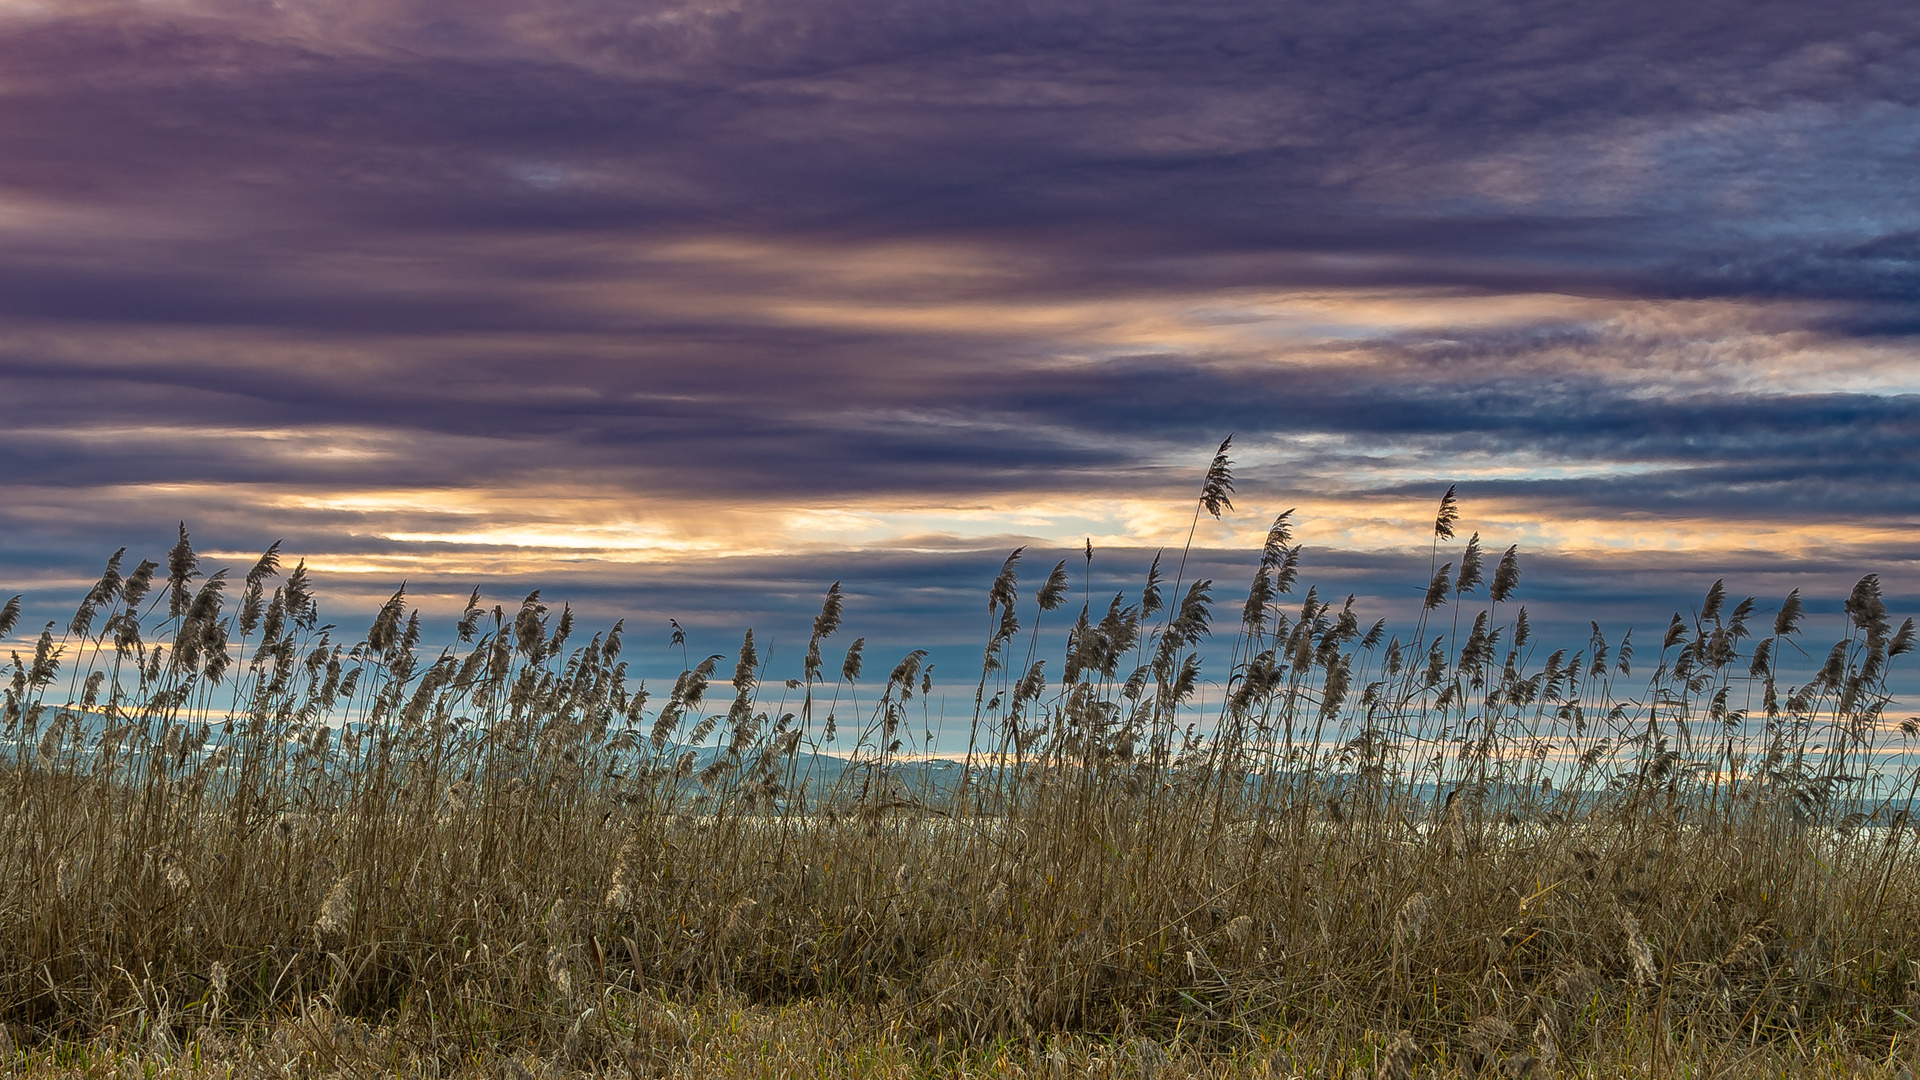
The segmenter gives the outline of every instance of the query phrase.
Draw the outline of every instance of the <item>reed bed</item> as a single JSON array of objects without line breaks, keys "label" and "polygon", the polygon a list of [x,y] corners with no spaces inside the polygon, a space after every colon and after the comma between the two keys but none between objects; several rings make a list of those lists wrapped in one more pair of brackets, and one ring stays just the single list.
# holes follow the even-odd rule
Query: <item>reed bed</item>
[{"label": "reed bed", "polygon": [[[1813,649],[1798,593],[1766,609],[1716,586],[1656,642],[1594,634],[1586,648],[1540,651],[1519,601],[1518,553],[1484,559],[1450,489],[1435,519],[1430,580],[1416,624],[1396,631],[1300,585],[1290,515],[1277,518],[1231,632],[1216,615],[1215,584],[1155,568],[1138,594],[1076,597],[1066,562],[1024,592],[1017,551],[992,583],[964,768],[931,785],[904,732],[931,683],[923,651],[866,680],[864,641],[842,651],[842,594],[829,588],[799,671],[770,676],[748,634],[737,654],[694,662],[658,696],[625,678],[619,625],[581,642],[570,610],[472,601],[442,650],[402,590],[359,636],[324,623],[304,566],[284,574],[276,546],[240,578],[203,570],[184,529],[167,559],[129,567],[118,553],[65,628],[51,624],[7,672],[0,821],[0,1052],[37,1075],[408,1072],[420,1074],[1317,1075],[1910,1072],[1906,1052],[1920,1004],[1920,896],[1909,804],[1920,774],[1897,750],[1916,731],[1889,718],[1888,667],[1913,646],[1913,621],[1894,627],[1872,575],[1853,589],[1831,645]],[[1194,515],[1231,510],[1231,461],[1221,446]],[[1036,621],[1073,619],[1055,676],[1036,655]],[[1230,666],[1220,701],[1198,701],[1203,641]]]}]

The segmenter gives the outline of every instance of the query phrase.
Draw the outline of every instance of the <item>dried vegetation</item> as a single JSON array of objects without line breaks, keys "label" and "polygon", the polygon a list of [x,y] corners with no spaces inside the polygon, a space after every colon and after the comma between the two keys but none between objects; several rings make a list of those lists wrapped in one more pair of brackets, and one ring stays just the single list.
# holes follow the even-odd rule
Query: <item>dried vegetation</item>
[{"label": "dried vegetation", "polygon": [[[470,604],[448,649],[423,653],[421,617],[398,592],[356,641],[323,624],[303,568],[282,578],[276,549],[238,580],[203,572],[185,533],[164,564],[113,561],[72,620],[14,659],[4,708],[11,753],[0,784],[0,1049],[30,1072],[633,1074],[1361,1075],[1854,1071],[1898,1075],[1920,992],[1920,906],[1908,802],[1920,773],[1886,751],[1914,730],[1888,721],[1887,664],[1912,646],[1912,621],[1894,630],[1871,576],[1845,602],[1840,638],[1795,676],[1779,663],[1805,635],[1798,593],[1768,613],[1716,586],[1640,660],[1628,638],[1537,655],[1511,550],[1484,576],[1478,535],[1459,545],[1451,490],[1435,522],[1430,580],[1416,624],[1397,637],[1311,590],[1292,602],[1301,557],[1286,514],[1276,520],[1225,655],[1232,673],[1209,705],[1196,696],[1215,585],[1153,570],[1141,594],[1075,598],[1066,562],[1024,597],[1016,551],[993,583],[964,782],[919,789],[901,743],[932,682],[921,651],[864,683],[862,642],[829,659],[843,616],[839,586],[829,591],[798,677],[769,683],[749,634],[727,685],[709,686],[725,656],[691,663],[659,702],[625,679],[619,627],[578,643],[570,611]],[[1036,658],[1036,620],[1078,606],[1058,678]],[[1231,464],[1222,445],[1194,514],[1231,510]],[[808,783],[809,750],[851,759],[835,784]]]}]

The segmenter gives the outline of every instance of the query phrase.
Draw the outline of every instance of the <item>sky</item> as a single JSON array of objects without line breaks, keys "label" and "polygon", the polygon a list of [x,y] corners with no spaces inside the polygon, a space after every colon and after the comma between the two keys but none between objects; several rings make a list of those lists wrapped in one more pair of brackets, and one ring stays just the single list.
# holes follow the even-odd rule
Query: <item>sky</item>
[{"label": "sky", "polygon": [[848,628],[889,653],[923,645],[963,672],[986,628],[985,588],[1008,550],[1025,544],[1030,579],[1092,543],[1094,592],[1136,587],[1153,552],[1185,544],[1201,474],[1220,439],[1234,435],[1235,510],[1196,529],[1191,563],[1235,607],[1273,514],[1294,506],[1306,582],[1392,618],[1418,606],[1439,493],[1458,483],[1466,532],[1522,551],[1525,599],[1545,626],[1584,639],[1588,619],[1653,635],[1718,577],[1769,607],[1794,586],[1832,612],[1858,575],[1880,573],[1896,616],[1920,609],[1920,6],[1875,3],[1447,1],[748,0],[686,3],[597,0],[0,0],[0,593],[22,592],[34,617],[63,618],[116,547],[159,557],[183,520],[210,564],[243,566],[275,539],[314,570],[329,617],[363,614],[401,583],[433,611],[458,606],[472,586],[509,605],[534,586],[601,624],[625,616],[643,661],[667,666],[667,618],[717,653],[753,625],[793,663],[826,585],[846,581]]}]

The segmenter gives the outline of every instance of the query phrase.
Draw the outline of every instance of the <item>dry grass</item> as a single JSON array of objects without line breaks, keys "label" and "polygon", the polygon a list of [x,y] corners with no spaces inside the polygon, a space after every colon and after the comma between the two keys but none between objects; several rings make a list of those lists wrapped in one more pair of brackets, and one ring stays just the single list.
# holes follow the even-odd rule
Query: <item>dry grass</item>
[{"label": "dry grass", "polygon": [[[1016,558],[995,582],[973,737],[976,767],[958,790],[903,791],[897,744],[927,675],[911,653],[856,716],[857,647],[832,681],[821,647],[840,627],[839,590],[831,591],[799,678],[766,685],[749,635],[721,705],[706,701],[720,659],[692,665],[658,704],[624,683],[617,629],[576,645],[570,612],[469,608],[455,649],[423,655],[419,617],[397,593],[360,641],[336,643],[298,569],[283,584],[272,552],[226,597],[224,576],[203,577],[184,533],[165,566],[111,567],[68,627],[13,664],[5,731],[19,749],[0,779],[0,1023],[29,1075],[292,1074],[1066,1075],[1879,1074],[1903,1069],[1920,987],[1920,904],[1906,804],[1920,773],[1876,775],[1888,662],[1911,646],[1911,622],[1895,632],[1870,577],[1848,599],[1843,637],[1797,682],[1773,662],[1801,631],[1797,595],[1763,628],[1719,587],[1668,632],[1651,677],[1635,684],[1620,641],[1535,656],[1511,554],[1483,584],[1476,535],[1459,564],[1433,567],[1426,609],[1406,645],[1313,594],[1282,615],[1299,561],[1284,514],[1276,523],[1231,648],[1234,677],[1218,711],[1193,704],[1198,642],[1212,631],[1211,581],[1084,604],[1057,681],[1022,634]],[[835,727],[859,764],[838,787],[803,786],[797,764]],[[1232,487],[1222,446],[1198,508],[1215,511]],[[1069,575],[1056,568],[1036,606],[1066,607]],[[1433,537],[1436,564],[1459,513],[1450,493]],[[717,740],[723,752],[696,763],[684,747]]]},{"label": "dry grass", "polygon": [[[1424,1044],[1405,1032],[1332,1039],[1325,1030],[1270,1030],[1227,1047],[1174,1035],[1158,1038],[1059,1033],[979,1044],[942,1043],[899,1023],[876,1024],[859,1010],[815,1000],[770,1007],[727,995],[687,1004],[617,994],[577,1035],[574,1045],[533,1050],[510,1046],[448,1047],[416,1030],[343,1017],[320,1001],[270,1026],[201,1028],[180,1045],[152,1046],[109,1031],[89,1040],[46,1044],[11,1056],[9,1075],[31,1078],[178,1078],[411,1076],[484,1080],[569,1077],[589,1073],[614,1077],[848,1077],[857,1080],[984,1077],[1043,1080],[1083,1077],[1157,1080],[1408,1077],[1543,1076],[1558,1072],[1600,1077],[1644,1075],[1655,1066],[1644,1029],[1617,1028],[1573,1068],[1537,1056],[1538,1041],[1490,1064],[1441,1043]],[[1789,1045],[1709,1046],[1696,1040],[1673,1048],[1665,1060],[1673,1073],[1738,1078],[1791,1076],[1910,1077],[1911,1047],[1874,1048],[1878,1057],[1843,1033]]]}]

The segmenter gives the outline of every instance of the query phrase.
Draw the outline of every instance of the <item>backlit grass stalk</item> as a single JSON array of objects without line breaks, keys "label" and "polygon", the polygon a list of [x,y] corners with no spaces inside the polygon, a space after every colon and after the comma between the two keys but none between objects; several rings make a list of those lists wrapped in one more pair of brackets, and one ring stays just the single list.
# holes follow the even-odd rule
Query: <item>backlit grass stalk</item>
[{"label": "backlit grass stalk", "polygon": [[[928,788],[897,748],[908,703],[933,691],[923,652],[909,651],[874,695],[859,697],[865,639],[853,642],[829,697],[822,646],[844,619],[832,587],[791,685],[744,638],[726,699],[707,700],[724,655],[687,664],[664,696],[627,681],[621,625],[580,643],[572,615],[533,594],[510,606],[470,601],[444,647],[401,588],[355,641],[322,620],[303,566],[281,579],[277,547],[254,565],[229,605],[224,576],[203,574],[185,530],[167,560],[125,571],[117,554],[60,636],[47,626],[5,674],[0,820],[0,1024],[21,1041],[141,1039],[172,1046],[284,1016],[355,1018],[434,1033],[417,1044],[452,1068],[476,1047],[536,1046],[581,1068],[624,1068],[635,1037],[605,1016],[712,996],[848,1010],[869,1031],[914,1031],[934,1045],[979,1049],[1060,1032],[1244,1050],[1305,1032],[1321,1047],[1371,1047],[1389,1063],[1470,1068],[1548,1054],[1564,1068],[1643,1047],[1648,1062],[1795,1054],[1817,1030],[1886,1058],[1916,1005],[1920,894],[1909,808],[1920,774],[1898,751],[1920,728],[1887,724],[1889,664],[1913,648],[1912,621],[1895,628],[1870,574],[1846,598],[1839,639],[1798,668],[1781,660],[1808,622],[1795,592],[1757,642],[1747,628],[1766,613],[1717,582],[1691,616],[1675,618],[1644,690],[1633,691],[1630,638],[1535,656],[1509,550],[1463,637],[1426,642],[1425,607],[1410,646],[1381,648],[1388,628],[1308,589],[1297,611],[1281,612],[1300,562],[1283,514],[1263,551],[1218,708],[1192,704],[1213,597],[1203,582],[1173,594],[1161,630],[1142,630],[1154,605],[1085,597],[1053,682],[1006,664],[1028,602],[1034,620],[1068,602],[1064,571],[1023,600],[1010,556],[988,592],[990,622],[960,785]],[[828,758],[840,707],[868,719],[843,758]],[[1454,604],[1473,587],[1465,574],[1447,580]]]}]

